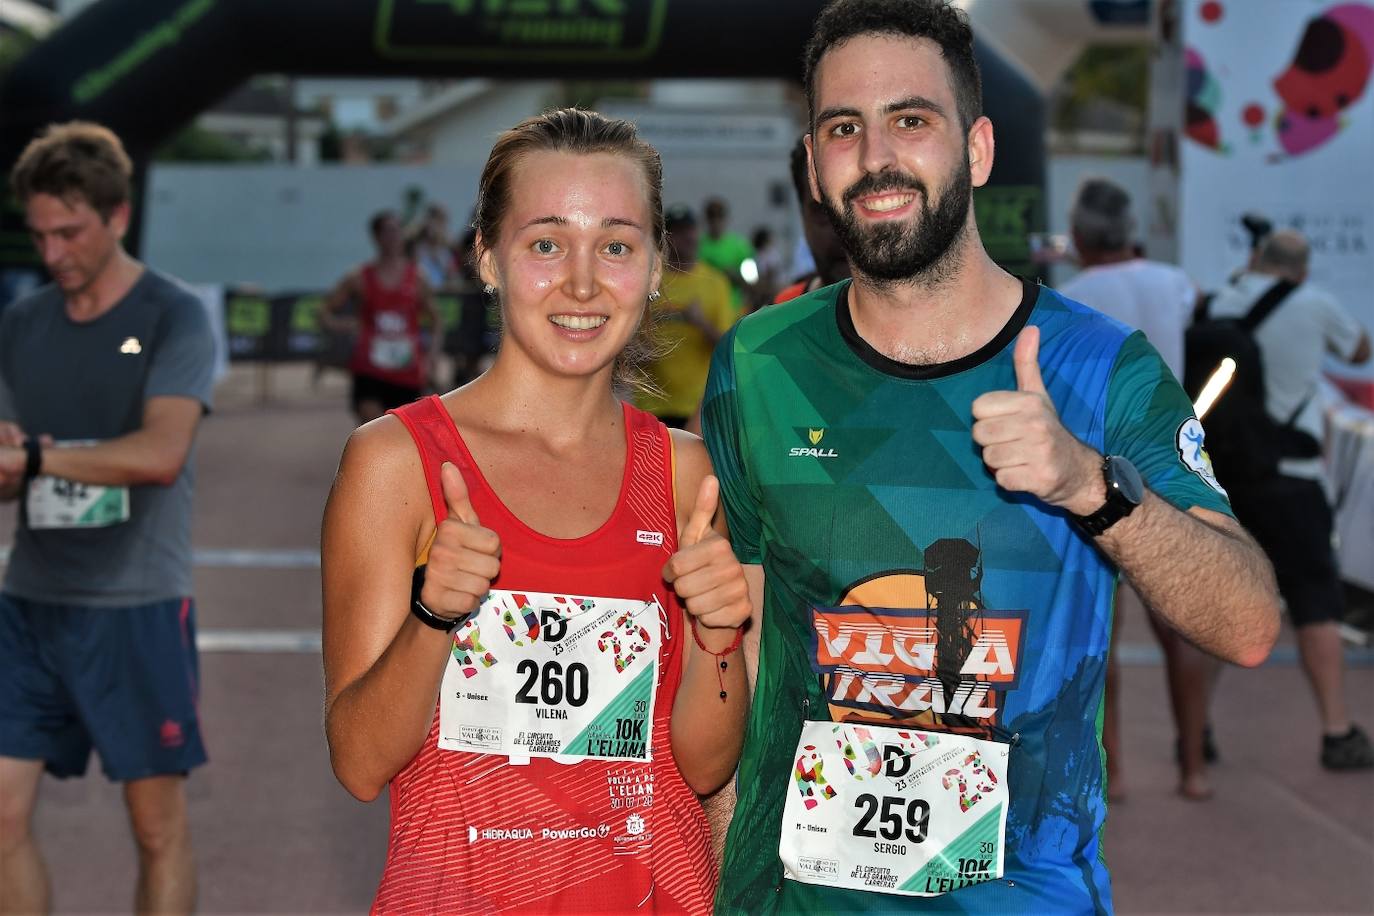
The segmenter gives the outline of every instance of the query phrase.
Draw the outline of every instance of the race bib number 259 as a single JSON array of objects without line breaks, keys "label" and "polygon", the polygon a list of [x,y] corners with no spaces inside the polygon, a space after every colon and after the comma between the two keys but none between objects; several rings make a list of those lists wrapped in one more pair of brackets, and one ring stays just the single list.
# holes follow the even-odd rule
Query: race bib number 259
[{"label": "race bib number 259", "polygon": [[827,722],[806,722],[797,747],[783,819],[780,852],[787,878],[804,883],[910,896],[935,896],[1003,876],[1008,745],[952,734]]}]

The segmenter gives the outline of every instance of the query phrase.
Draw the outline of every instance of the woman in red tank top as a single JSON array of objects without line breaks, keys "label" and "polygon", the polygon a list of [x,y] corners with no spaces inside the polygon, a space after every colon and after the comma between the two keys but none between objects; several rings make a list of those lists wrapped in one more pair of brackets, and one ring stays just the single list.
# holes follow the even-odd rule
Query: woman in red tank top
[{"label": "woman in red tank top", "polygon": [[373,912],[709,912],[717,876],[698,793],[712,793],[731,777],[739,754],[748,695],[738,641],[752,605],[742,569],[716,525],[718,487],[702,442],[620,402],[616,393],[642,333],[647,301],[660,276],[663,227],[660,160],[628,123],[565,109],[527,120],[499,138],[482,176],[477,213],[479,273],[501,305],[506,333],[493,368],[462,389],[414,403],[352,434],[325,515],[323,548],[326,727],[336,777],[356,797],[369,801],[390,785],[391,827],[386,864]]},{"label": "woman in red tank top", "polygon": [[[419,398],[438,359],[442,342],[442,323],[429,288],[414,261],[405,251],[404,235],[398,214],[381,210],[368,223],[377,258],[345,275],[324,300],[320,318],[323,326],[337,333],[352,333],[356,335],[349,367],[352,377],[351,403],[360,425]],[[431,329],[428,352],[422,347],[421,320],[427,321]],[[338,313],[351,301],[358,308],[355,316],[343,319]]]}]

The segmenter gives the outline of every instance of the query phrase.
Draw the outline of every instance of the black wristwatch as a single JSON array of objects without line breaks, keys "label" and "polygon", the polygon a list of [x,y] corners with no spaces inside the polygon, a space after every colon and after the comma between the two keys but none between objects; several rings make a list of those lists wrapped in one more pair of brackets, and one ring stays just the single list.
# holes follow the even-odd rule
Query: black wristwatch
[{"label": "black wristwatch", "polygon": [[26,453],[26,464],[24,472],[24,481],[30,481],[41,474],[43,459],[42,447],[40,441],[34,437],[26,437],[22,443]]},{"label": "black wristwatch", "polygon": [[1144,485],[1139,473],[1130,461],[1120,456],[1105,456],[1101,467],[1106,488],[1106,500],[1103,506],[1093,513],[1085,516],[1072,516],[1077,524],[1091,536],[1098,537],[1119,520],[1131,514],[1143,499]]},{"label": "black wristwatch", "polygon": [[424,605],[420,599],[421,592],[424,585],[427,566],[423,564],[416,567],[413,574],[412,583],[411,603],[410,608],[413,615],[428,627],[445,632],[451,632],[465,620],[467,615],[450,619],[436,614]]}]

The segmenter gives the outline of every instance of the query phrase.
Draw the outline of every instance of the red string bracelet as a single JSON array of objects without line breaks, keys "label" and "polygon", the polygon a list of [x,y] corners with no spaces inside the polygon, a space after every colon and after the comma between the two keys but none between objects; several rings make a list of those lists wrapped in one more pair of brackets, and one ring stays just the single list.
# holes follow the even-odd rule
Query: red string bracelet
[{"label": "red string bracelet", "polygon": [[724,689],[723,674],[728,668],[728,663],[724,659],[739,649],[744,635],[744,626],[737,628],[735,638],[729,646],[720,652],[713,652],[704,645],[698,633],[696,620],[694,616],[688,615],[690,628],[695,642],[702,651],[713,656],[719,660],[717,675],[721,688],[719,696],[722,702],[726,701],[728,692]]}]

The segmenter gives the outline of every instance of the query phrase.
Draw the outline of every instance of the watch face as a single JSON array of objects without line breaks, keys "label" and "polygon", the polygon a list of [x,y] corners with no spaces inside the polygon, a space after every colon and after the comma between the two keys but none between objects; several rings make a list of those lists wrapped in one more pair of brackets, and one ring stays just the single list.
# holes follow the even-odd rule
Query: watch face
[{"label": "watch face", "polygon": [[1107,459],[1106,475],[1109,482],[1125,500],[1129,501],[1133,505],[1139,505],[1143,498],[1144,484],[1138,471],[1131,462],[1121,456],[1112,456]]}]

